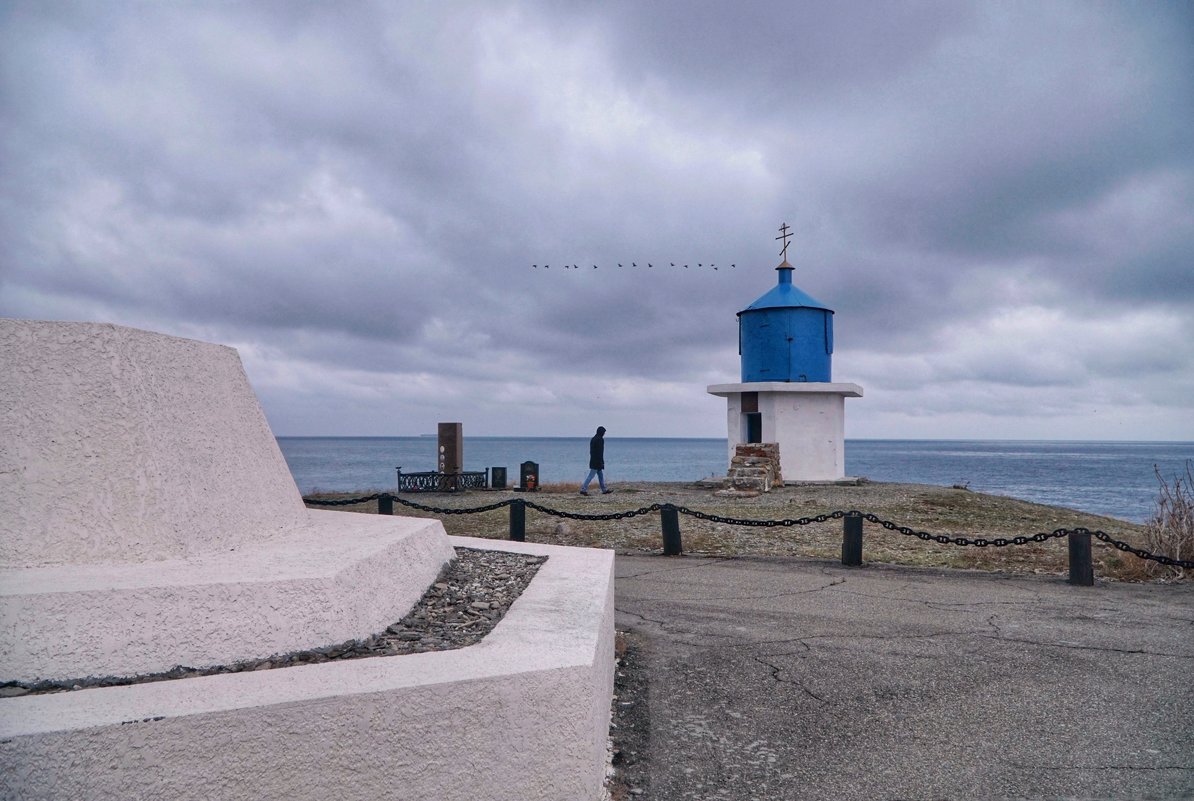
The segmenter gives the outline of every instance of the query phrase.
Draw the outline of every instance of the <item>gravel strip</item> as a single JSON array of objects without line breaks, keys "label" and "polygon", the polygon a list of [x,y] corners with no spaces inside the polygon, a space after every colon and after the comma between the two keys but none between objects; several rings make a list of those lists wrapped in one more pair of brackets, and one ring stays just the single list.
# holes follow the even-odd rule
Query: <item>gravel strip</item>
[{"label": "gravel strip", "polygon": [[226,665],[197,668],[178,666],[166,672],[122,677],[97,677],[29,683],[9,681],[0,683],[0,698],[51,693],[107,686],[118,686],[209,675],[270,669],[340,660],[457,649],[477,643],[493,629],[528,585],[548,557],[498,551],[456,548],[456,556],[406,616],[382,632],[360,640]]}]

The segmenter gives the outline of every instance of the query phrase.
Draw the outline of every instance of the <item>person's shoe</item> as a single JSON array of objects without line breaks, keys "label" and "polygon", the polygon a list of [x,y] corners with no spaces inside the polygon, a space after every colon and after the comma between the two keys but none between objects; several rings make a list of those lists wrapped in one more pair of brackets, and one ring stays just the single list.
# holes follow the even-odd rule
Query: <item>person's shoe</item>
[{"label": "person's shoe", "polygon": [[580,490],[579,493],[579,494],[584,496],[588,496],[589,494],[588,492],[584,490]]},{"label": "person's shoe", "polygon": [[614,491],[607,489],[601,490],[602,494],[610,494]]}]

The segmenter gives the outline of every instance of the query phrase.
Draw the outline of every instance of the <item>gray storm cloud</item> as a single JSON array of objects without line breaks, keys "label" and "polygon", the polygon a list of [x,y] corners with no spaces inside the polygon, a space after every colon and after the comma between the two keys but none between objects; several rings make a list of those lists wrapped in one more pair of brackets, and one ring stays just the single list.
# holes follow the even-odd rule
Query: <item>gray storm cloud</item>
[{"label": "gray storm cloud", "polygon": [[737,377],[735,314],[773,284],[779,222],[792,223],[797,284],[836,310],[835,377],[865,384],[868,396],[851,406],[847,435],[1194,439],[1194,135],[1194,16],[1186,5],[757,3],[748,6],[637,3],[111,5],[17,2],[0,9],[0,314],[18,317],[103,320],[237,345],[277,434],[411,434],[457,418],[474,434],[576,434],[601,417],[625,435],[718,436],[724,411],[703,386]]}]

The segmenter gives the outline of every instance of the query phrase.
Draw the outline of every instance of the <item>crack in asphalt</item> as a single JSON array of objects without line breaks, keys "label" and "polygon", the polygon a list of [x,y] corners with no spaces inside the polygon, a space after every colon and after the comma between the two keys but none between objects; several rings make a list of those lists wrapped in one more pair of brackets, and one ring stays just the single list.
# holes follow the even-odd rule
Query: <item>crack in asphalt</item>
[{"label": "crack in asphalt", "polygon": [[[655,624],[672,636],[672,642],[689,647],[695,650],[714,650],[726,646],[693,642],[677,638],[681,635],[668,626],[670,622],[649,618],[640,613],[615,607],[615,612],[634,616],[647,623]],[[690,634],[697,634],[702,637],[714,637],[726,639],[730,638],[734,635],[702,632],[686,632]]]},{"label": "crack in asphalt", "polygon": [[681,566],[651,570],[638,573],[623,575],[616,575],[614,580],[622,580],[638,578],[642,576],[652,575],[656,574],[699,569],[734,560],[734,557],[724,557],[720,558],[712,558],[700,564],[688,564]]},{"label": "crack in asphalt", "polygon": [[656,624],[666,629],[668,625],[668,621],[665,621],[649,618],[641,613],[635,612],[615,606],[615,612],[634,616],[645,622]]},{"label": "crack in asphalt", "polygon": [[1002,635],[992,635],[976,633],[978,637],[995,640],[1002,642],[1011,642],[1046,647],[1114,653],[1129,655],[1142,655],[1194,660],[1194,654],[1182,654],[1153,651],[1141,649],[1127,649],[1104,646],[1093,646],[1059,642],[1047,642],[1028,639],[1009,637]]},{"label": "crack in asphalt", "polygon": [[979,632],[975,632],[975,636],[986,639],[1045,647],[1063,648],[1073,650],[1084,650],[1132,655],[1139,655],[1156,656],[1183,659],[1194,659],[1194,654],[1180,654],[1139,649],[1131,649],[1102,646],[1082,645],[1060,642],[1049,642],[1023,638],[1012,637],[1005,634],[997,621],[999,616],[993,613],[986,622],[989,627],[994,630],[994,634],[986,634]]},{"label": "crack in asphalt", "polygon": [[816,700],[822,704],[828,704],[826,700],[812,691],[802,683],[797,681],[781,678],[780,674],[783,670],[782,666],[775,665],[758,656],[753,656],[752,659],[756,662],[770,669],[772,678],[777,682],[791,685],[798,688],[807,695]]},{"label": "crack in asphalt", "polygon": [[893,601],[924,606],[942,611],[949,611],[957,607],[964,608],[986,606],[1042,606],[1043,602],[1038,598],[1021,601],[962,601],[954,602],[927,600],[922,598],[910,598],[862,592],[857,590],[842,591],[848,595],[888,602]]},{"label": "crack in asphalt", "polygon": [[1029,770],[1052,771],[1085,770],[1095,771],[1110,770],[1146,771],[1194,771],[1194,765],[1184,766],[1178,765],[1168,766],[1106,765],[1038,765],[1001,760],[1003,764],[1020,769]]},{"label": "crack in asphalt", "polygon": [[[738,645],[767,644],[782,644],[786,642],[796,642],[811,650],[810,640],[865,640],[888,641],[906,641],[955,636],[967,636],[973,632],[940,631],[923,634],[867,635],[863,634],[853,635],[828,634],[816,635],[806,635],[802,637],[766,643],[755,643],[745,642]],[[796,655],[794,654],[769,654],[773,656]]]},{"label": "crack in asphalt", "polygon": [[847,579],[841,578],[824,585],[810,589],[798,590],[760,595],[726,596],[707,596],[683,598],[679,597],[641,598],[625,599],[629,602],[636,603],[664,601],[668,602],[726,601],[762,600],[796,596],[816,593],[846,583]]},{"label": "crack in asphalt", "polygon": [[[970,636],[1003,642],[1072,650],[1162,657],[1191,660],[1194,655],[1141,649],[1119,648],[1108,646],[1097,646],[1060,642],[1051,642],[1007,636],[1001,629],[997,621],[999,615],[991,614],[984,623],[995,631],[992,635],[979,630],[943,631],[914,634],[831,634],[811,635],[773,640],[734,640],[734,635],[709,632],[683,632],[687,634],[732,641],[715,644],[693,642],[685,640],[674,640],[680,644],[702,650],[715,650],[729,648],[797,643],[810,650],[809,640],[866,640],[885,641],[912,640]],[[680,634],[673,627],[673,622],[649,617],[642,613],[615,606],[616,612],[633,616],[645,622],[654,624],[670,634],[675,635]],[[679,600],[737,600],[741,599],[705,598],[701,599],[674,599]],[[815,591],[803,591],[799,594]],[[821,590],[835,585],[831,584]]]}]

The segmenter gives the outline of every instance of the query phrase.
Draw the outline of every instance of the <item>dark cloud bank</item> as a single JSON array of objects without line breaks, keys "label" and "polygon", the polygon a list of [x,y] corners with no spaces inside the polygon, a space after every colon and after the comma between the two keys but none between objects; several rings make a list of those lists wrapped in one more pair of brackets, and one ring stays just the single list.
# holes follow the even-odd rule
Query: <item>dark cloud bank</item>
[{"label": "dark cloud bank", "polygon": [[719,436],[724,408],[703,387],[737,378],[735,314],[773,284],[779,222],[792,223],[797,284],[836,310],[835,379],[863,383],[868,396],[849,405],[848,436],[1194,439],[1194,25],[1189,4],[776,4],[607,3],[113,4],[13,3],[0,10],[0,315],[31,318],[103,320],[236,345],[278,434],[415,434],[453,418],[474,434],[585,434],[599,421],[617,435]]}]

